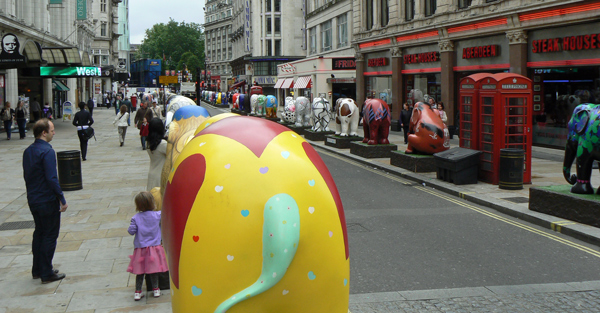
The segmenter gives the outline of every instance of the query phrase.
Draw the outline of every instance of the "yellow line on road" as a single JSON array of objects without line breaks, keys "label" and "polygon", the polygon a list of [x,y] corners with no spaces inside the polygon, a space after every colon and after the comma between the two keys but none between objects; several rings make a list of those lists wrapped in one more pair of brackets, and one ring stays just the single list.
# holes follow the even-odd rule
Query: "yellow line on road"
[{"label": "yellow line on road", "polygon": [[438,192],[417,185],[415,188],[433,195],[444,199],[479,213],[525,230],[558,242],[571,247],[587,253],[600,258],[600,252],[585,246],[576,243],[546,232],[539,230],[535,228],[509,219],[474,206]]}]

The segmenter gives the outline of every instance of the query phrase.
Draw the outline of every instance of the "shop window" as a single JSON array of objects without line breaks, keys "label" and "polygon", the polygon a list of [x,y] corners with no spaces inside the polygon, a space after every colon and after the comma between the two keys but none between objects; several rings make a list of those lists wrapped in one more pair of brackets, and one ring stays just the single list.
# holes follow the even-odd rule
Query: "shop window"
[{"label": "shop window", "polygon": [[365,15],[366,13],[366,18],[365,23],[366,21],[365,29],[367,30],[371,30],[373,27],[374,20],[373,19],[373,0],[367,0],[366,3],[366,10]]},{"label": "shop window", "polygon": [[347,14],[344,14],[337,17],[337,35],[338,43],[337,48],[348,46],[347,18]]},{"label": "shop window", "polygon": [[331,21],[327,21],[327,22],[321,24],[321,36],[322,42],[321,51],[328,51],[332,49],[332,36]]},{"label": "shop window", "polygon": [[389,23],[389,5],[388,0],[380,0],[381,10],[380,14],[381,26],[384,27]]},{"label": "shop window", "polygon": [[[406,85],[405,90],[407,90],[407,96],[406,100],[410,105],[414,105],[415,102],[423,99],[416,98],[416,95],[427,95],[434,98],[438,103],[441,99],[441,74],[417,74],[413,75],[406,75],[404,79],[405,79]],[[410,92],[414,90],[416,92]]]},{"label": "shop window", "polygon": [[472,0],[459,0],[459,5],[458,3],[459,9],[462,9],[470,7],[471,5]]},{"label": "shop window", "polygon": [[437,1],[435,0],[425,0],[425,16],[430,16],[435,14],[437,5]]},{"label": "shop window", "polygon": [[378,77],[368,77],[365,79],[366,85],[366,96],[369,98],[374,98],[383,100],[391,106],[392,100],[392,76],[380,76]]},{"label": "shop window", "polygon": [[415,0],[405,0],[405,17],[406,21],[409,21],[414,19],[415,11]]},{"label": "shop window", "polygon": [[313,27],[309,29],[309,39],[310,41],[309,54],[315,54],[316,52],[316,43],[317,45],[316,38],[316,27]]}]

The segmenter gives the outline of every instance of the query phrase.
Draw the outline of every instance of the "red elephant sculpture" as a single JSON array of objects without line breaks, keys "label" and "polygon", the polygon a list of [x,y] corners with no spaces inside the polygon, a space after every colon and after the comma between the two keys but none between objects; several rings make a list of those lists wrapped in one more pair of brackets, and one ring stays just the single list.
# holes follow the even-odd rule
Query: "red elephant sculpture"
[{"label": "red elephant sculpture", "polygon": [[389,144],[388,135],[389,135],[391,120],[390,112],[388,104],[384,101],[380,99],[367,99],[364,104],[363,111],[363,124],[364,136],[363,143],[367,143],[368,145]]},{"label": "red elephant sculpture", "polygon": [[408,146],[404,153],[410,154],[416,151],[425,154],[432,154],[449,149],[449,132],[447,127],[440,118],[438,110],[432,109],[430,105],[419,101],[414,107],[409,126]]}]

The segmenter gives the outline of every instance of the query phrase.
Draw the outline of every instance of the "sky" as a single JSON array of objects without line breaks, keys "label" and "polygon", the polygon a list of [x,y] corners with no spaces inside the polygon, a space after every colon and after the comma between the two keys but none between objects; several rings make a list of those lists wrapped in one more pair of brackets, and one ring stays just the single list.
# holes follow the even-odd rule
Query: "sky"
[{"label": "sky", "polygon": [[144,38],[145,34],[145,30],[150,28],[154,25],[160,23],[167,24],[170,18],[178,22],[195,23],[204,24],[204,12],[203,8],[206,0],[129,0],[129,17],[130,39],[130,44],[140,44]]}]

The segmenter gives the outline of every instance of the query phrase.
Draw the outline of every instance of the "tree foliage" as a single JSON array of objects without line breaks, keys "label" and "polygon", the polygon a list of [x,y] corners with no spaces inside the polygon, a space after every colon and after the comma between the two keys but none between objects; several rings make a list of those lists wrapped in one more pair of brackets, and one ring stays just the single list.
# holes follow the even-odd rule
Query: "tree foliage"
[{"label": "tree foliage", "polygon": [[146,35],[136,55],[138,59],[144,58],[159,59],[163,60],[163,69],[175,70],[173,69],[181,70],[182,64],[185,63],[188,69],[196,74],[196,68],[204,65],[204,39],[202,25],[195,23],[177,22],[172,19],[166,24],[162,23],[153,25],[152,28],[146,30]]}]

